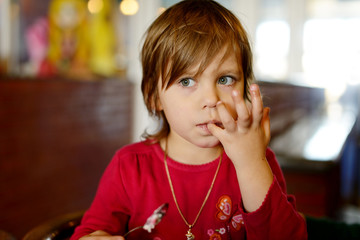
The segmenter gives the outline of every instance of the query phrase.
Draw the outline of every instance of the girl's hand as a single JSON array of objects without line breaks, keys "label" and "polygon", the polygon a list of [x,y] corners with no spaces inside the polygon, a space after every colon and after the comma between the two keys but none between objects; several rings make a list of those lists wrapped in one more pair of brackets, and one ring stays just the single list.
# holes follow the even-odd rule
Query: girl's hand
[{"label": "girl's hand", "polygon": [[269,108],[263,108],[263,104],[259,88],[255,83],[250,86],[251,101],[252,99],[251,105],[247,106],[246,101],[240,96],[239,92],[234,90],[232,94],[234,105],[237,115],[237,119],[233,118],[227,109],[224,103],[220,102],[217,103],[217,110],[223,125],[223,129],[213,124],[209,124],[208,128],[213,135],[219,139],[223,146],[227,154],[236,166],[242,167],[249,164],[249,161],[263,159],[265,158],[266,149],[270,139],[270,131]]},{"label": "girl's hand", "polygon": [[103,231],[96,231],[90,234],[80,238],[79,240],[125,240],[125,238],[121,236],[112,236],[109,234]]},{"label": "girl's hand", "polygon": [[270,129],[269,108],[264,108],[259,88],[255,83],[250,86],[251,104],[247,105],[245,101],[238,91],[233,91],[232,96],[237,116],[235,120],[227,109],[223,102],[217,103],[217,109],[223,128],[218,127],[214,124],[208,124],[208,129],[222,144],[226,153],[232,161],[235,167],[245,209],[250,212],[259,208],[264,199],[273,180],[273,175],[266,159],[266,149],[270,140]]}]

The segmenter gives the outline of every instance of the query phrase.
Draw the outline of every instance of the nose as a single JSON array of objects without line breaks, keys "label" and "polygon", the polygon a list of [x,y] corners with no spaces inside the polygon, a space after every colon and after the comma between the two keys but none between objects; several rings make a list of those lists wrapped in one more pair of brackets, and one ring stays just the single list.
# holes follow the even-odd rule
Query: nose
[{"label": "nose", "polygon": [[202,93],[203,108],[212,108],[216,107],[217,102],[220,100],[219,97],[218,91],[216,87],[217,86],[207,86],[203,88]]}]

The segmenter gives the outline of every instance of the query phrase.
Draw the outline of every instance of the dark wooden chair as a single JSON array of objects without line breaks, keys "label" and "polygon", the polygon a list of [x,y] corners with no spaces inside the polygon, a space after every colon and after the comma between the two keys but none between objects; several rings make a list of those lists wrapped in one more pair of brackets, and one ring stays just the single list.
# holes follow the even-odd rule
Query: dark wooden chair
[{"label": "dark wooden chair", "polygon": [[30,229],[50,219],[69,213],[88,208],[92,201],[102,174],[116,151],[123,146],[131,142],[132,116],[132,83],[124,80],[82,81],[54,79],[43,80],[39,79],[13,79],[5,80],[0,78],[0,218],[0,228],[13,234],[17,239],[21,239]]},{"label": "dark wooden chair", "polygon": [[73,233],[76,227],[80,224],[84,211],[75,212],[63,215],[50,220],[36,227],[31,230],[24,236],[23,240],[38,240],[42,239],[51,240],[62,240],[69,239]]}]

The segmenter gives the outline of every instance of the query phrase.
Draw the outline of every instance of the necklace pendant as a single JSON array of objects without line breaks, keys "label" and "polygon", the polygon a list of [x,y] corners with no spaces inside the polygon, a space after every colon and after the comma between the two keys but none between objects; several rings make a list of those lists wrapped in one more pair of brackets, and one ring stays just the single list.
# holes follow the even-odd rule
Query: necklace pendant
[{"label": "necklace pendant", "polygon": [[187,233],[186,235],[187,239],[188,240],[194,240],[195,238],[194,234],[192,233],[191,232],[191,228],[190,228]]}]

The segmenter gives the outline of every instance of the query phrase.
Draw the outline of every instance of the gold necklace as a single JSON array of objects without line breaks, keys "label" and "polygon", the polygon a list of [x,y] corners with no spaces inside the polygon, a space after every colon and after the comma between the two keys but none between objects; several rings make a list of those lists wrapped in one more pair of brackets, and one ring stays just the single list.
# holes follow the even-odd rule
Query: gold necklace
[{"label": "gold necklace", "polygon": [[222,160],[222,153],[221,151],[219,162],[214,176],[210,187],[205,198],[199,211],[193,223],[191,224],[187,221],[182,212],[177,201],[177,200],[173,186],[168,167],[167,162],[167,138],[165,144],[164,160],[165,168],[168,180],[173,198],[178,211],[182,218],[185,223],[189,228],[187,232],[188,233],[184,235],[187,237],[187,240],[191,240],[195,239],[195,237],[191,230],[193,228],[197,221],[204,207],[213,188],[217,175],[219,171]]}]

